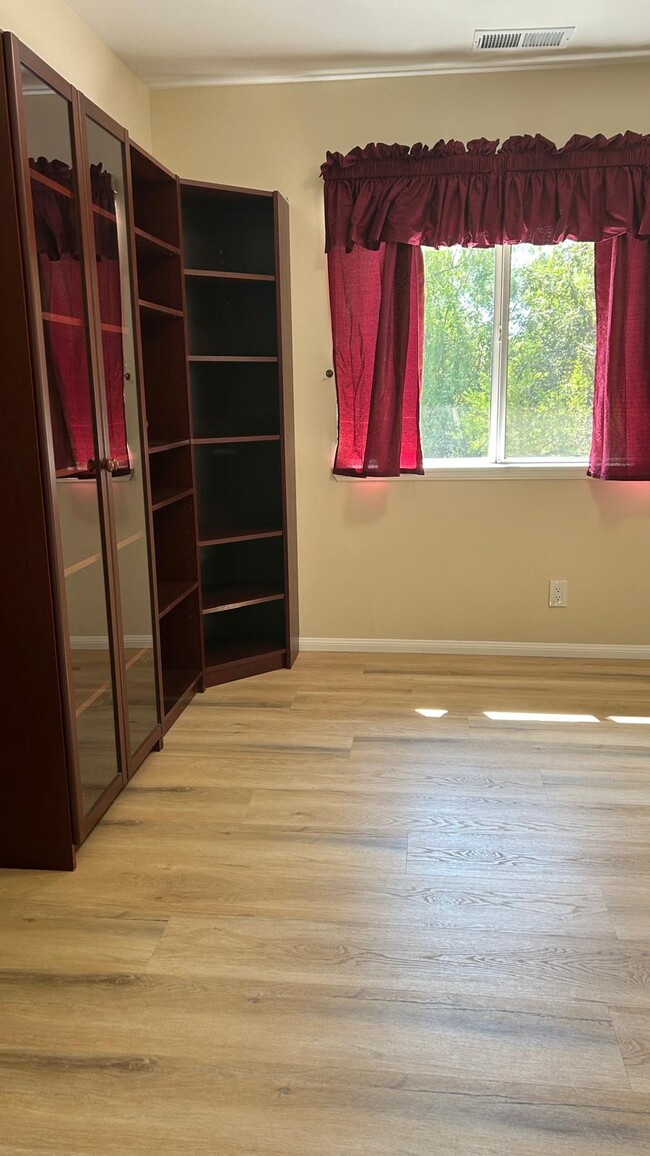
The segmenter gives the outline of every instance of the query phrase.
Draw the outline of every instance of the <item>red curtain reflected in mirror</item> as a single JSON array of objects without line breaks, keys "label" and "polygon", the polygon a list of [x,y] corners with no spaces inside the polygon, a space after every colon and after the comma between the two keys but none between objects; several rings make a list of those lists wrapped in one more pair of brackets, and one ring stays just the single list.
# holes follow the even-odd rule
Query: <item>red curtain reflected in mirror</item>
[{"label": "red curtain reflected in mirror", "polygon": [[[94,428],[89,381],[79,236],[71,170],[65,163],[41,159],[29,161],[33,172],[32,192],[49,383],[56,476],[81,478],[94,476],[87,465],[95,457]],[[124,403],[124,377],[123,324],[117,229],[111,177],[101,166],[91,166],[91,184],[100,303],[104,376],[111,456],[119,462],[114,474],[129,473],[130,466],[127,443]]]}]

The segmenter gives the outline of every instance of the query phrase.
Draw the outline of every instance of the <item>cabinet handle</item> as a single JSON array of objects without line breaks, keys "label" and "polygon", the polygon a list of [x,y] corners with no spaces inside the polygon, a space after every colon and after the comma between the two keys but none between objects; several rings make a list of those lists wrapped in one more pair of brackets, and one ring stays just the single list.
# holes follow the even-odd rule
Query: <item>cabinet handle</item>
[{"label": "cabinet handle", "polygon": [[87,468],[88,472],[94,473],[98,473],[98,464],[96,459],[90,458],[87,462]]},{"label": "cabinet handle", "polygon": [[102,461],[102,468],[108,472],[112,473],[119,468],[119,460],[115,458],[109,458]]}]

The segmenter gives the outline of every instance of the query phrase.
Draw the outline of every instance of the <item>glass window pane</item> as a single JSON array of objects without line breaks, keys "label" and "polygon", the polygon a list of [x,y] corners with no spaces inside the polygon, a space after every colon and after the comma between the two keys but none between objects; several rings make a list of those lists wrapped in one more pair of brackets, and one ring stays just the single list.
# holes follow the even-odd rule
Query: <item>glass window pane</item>
[{"label": "glass window pane", "polygon": [[456,246],[438,250],[423,248],[425,279],[425,324],[421,429],[424,458],[487,458],[489,444],[491,371],[494,312],[495,256],[494,249],[472,249]]},{"label": "glass window pane", "polygon": [[592,244],[567,241],[554,246],[517,245],[512,247],[506,420],[506,457],[587,457],[590,446],[595,345],[594,257]]}]

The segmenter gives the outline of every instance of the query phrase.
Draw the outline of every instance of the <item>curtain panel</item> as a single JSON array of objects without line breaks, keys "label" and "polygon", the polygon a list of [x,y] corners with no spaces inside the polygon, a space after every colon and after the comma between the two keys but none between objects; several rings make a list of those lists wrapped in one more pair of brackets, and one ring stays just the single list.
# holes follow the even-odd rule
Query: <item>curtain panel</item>
[{"label": "curtain panel", "polygon": [[[345,293],[346,311],[332,311],[340,431],[356,430],[355,455],[348,455],[351,438],[340,439],[334,471],[392,476],[396,463],[360,455],[365,441],[382,441],[374,427],[383,420],[381,404],[370,407],[358,404],[370,378],[368,328],[364,326],[363,379],[354,370],[355,326],[367,307],[363,279],[348,276],[346,263],[358,262],[357,248],[375,256],[377,270],[386,265],[384,251],[391,246],[448,246],[489,247],[499,244],[552,244],[568,239],[595,243],[597,331],[593,438],[589,474],[604,478],[650,478],[650,351],[646,333],[648,318],[645,293],[639,302],[638,285],[648,283],[650,263],[650,137],[628,132],[612,138],[573,136],[561,149],[542,136],[519,136],[503,141],[438,142],[434,147],[372,144],[344,155],[330,152],[322,169],[331,300],[335,305]],[[413,358],[407,359],[402,379],[396,372],[399,359],[385,357],[391,338],[378,323],[376,349],[382,352],[372,368],[372,389],[388,400],[391,425],[406,393],[413,390]],[[420,415],[401,404],[402,440],[408,447],[420,442],[413,425]],[[403,344],[405,317],[396,325],[393,311],[393,332]],[[422,283],[410,286],[411,301],[422,295]],[[393,295],[396,287],[384,273],[383,290]],[[384,364],[391,365],[390,381],[381,370]],[[398,463],[401,470],[408,469],[406,456]],[[415,262],[410,276],[421,277]]]}]

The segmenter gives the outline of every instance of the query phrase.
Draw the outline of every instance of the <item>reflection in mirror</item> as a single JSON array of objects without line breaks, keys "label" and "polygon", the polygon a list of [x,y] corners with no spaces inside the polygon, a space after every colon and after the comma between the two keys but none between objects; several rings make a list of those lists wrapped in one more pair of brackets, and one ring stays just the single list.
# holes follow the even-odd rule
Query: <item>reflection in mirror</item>
[{"label": "reflection in mirror", "polygon": [[99,302],[110,465],[113,476],[126,475],[122,482],[111,487],[116,527],[129,731],[129,748],[132,755],[149,736],[158,723],[153,641],[153,628],[144,487],[137,374],[132,321],[132,310],[124,188],[124,153],[122,143],[88,116],[85,121],[89,159],[95,248],[94,272]]}]

